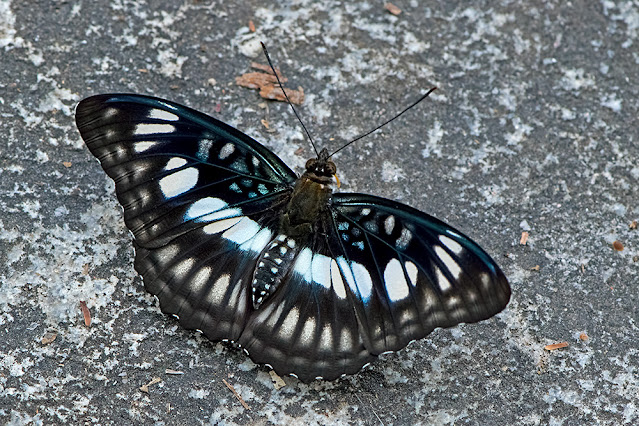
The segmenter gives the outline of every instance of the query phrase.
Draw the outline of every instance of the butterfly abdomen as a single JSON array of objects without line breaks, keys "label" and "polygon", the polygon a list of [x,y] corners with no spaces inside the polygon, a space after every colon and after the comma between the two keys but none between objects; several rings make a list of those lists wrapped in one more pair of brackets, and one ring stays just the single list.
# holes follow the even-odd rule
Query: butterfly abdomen
[{"label": "butterfly abdomen", "polygon": [[283,234],[279,234],[267,247],[261,254],[258,259],[251,287],[253,305],[254,309],[258,309],[262,304],[271,294],[275,292],[279,285],[285,277],[299,251],[299,246],[295,240]]},{"label": "butterfly abdomen", "polygon": [[284,213],[281,217],[278,234],[266,247],[258,259],[251,287],[253,307],[257,310],[270,295],[274,293],[290,271],[295,260],[301,249],[306,246],[316,230],[315,227],[318,221],[318,217],[326,207],[332,191],[328,184],[306,174],[297,183],[290,200]]}]

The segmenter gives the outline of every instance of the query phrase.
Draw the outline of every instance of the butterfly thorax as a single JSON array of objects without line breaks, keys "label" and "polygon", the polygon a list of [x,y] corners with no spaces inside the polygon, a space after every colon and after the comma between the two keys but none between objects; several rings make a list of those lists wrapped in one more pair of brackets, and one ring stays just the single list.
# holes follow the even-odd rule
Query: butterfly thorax
[{"label": "butterfly thorax", "polygon": [[276,291],[279,285],[286,276],[297,256],[303,248],[307,246],[312,237],[316,233],[320,215],[327,209],[332,192],[331,186],[336,170],[334,163],[328,159],[328,151],[324,148],[317,158],[309,159],[306,164],[306,170],[296,183],[285,211],[280,220],[278,231],[273,239],[266,247],[258,259],[252,283],[252,297],[254,309],[258,309],[267,298]]}]

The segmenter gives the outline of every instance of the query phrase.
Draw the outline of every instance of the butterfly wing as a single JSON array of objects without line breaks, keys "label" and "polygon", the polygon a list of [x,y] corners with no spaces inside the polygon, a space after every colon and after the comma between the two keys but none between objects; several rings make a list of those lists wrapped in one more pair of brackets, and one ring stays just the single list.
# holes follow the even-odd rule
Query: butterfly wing
[{"label": "butterfly wing", "polygon": [[450,327],[463,322],[471,323],[486,319],[503,310],[510,298],[510,289],[506,278],[494,261],[473,241],[441,221],[400,203],[366,194],[333,194],[331,207],[322,218],[309,245],[301,250],[287,279],[269,301],[264,304],[248,324],[239,341],[257,362],[271,364],[279,373],[294,373],[305,382],[321,376],[328,380],[356,372],[383,352],[399,350],[413,340],[422,338],[438,327]]},{"label": "butterfly wing", "polygon": [[330,238],[331,250],[337,258],[349,290],[353,295],[354,305],[364,344],[373,355],[398,350],[413,340],[422,338],[438,327],[451,327],[461,323],[473,323],[489,318],[504,309],[509,300],[511,292],[507,279],[497,265],[484,250],[468,237],[437,219],[410,207],[387,199],[361,194],[337,193],[332,198],[332,227],[334,238]]},{"label": "butterfly wing", "polygon": [[247,288],[259,254],[277,228],[280,211],[285,207],[296,175],[279,158],[253,139],[231,127],[195,110],[157,98],[137,95],[113,94],[94,96],[81,101],[76,110],[76,123],[82,137],[107,174],[115,181],[117,197],[124,208],[125,223],[134,235],[136,248],[135,269],[142,275],[147,290],[158,297],[163,312],[179,315],[181,324],[188,328],[200,329],[212,340],[237,339],[244,326],[249,298]]}]

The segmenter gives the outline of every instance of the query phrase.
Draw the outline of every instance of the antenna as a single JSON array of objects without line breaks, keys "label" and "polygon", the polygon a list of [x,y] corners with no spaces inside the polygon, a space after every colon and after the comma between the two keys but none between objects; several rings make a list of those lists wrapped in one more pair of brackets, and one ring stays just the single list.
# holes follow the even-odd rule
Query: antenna
[{"label": "antenna", "polygon": [[[398,118],[421,102],[433,92],[438,87],[433,87],[416,101],[396,115],[382,124],[350,141],[329,155],[328,158],[329,158],[355,142],[373,133]],[[319,153],[313,139],[301,119],[289,98],[275,69],[269,55],[266,47],[264,43],[260,42],[268,63],[276,78],[279,86],[283,93],[288,103],[305,132],[316,154],[319,159]]]},{"label": "antenna", "polygon": [[264,42],[260,42],[264,53],[269,64],[285,97],[287,101],[301,125],[305,132],[317,156],[319,157],[319,153],[311,136],[294,107],[287,94],[273,65]]},{"label": "antenna", "polygon": [[353,143],[369,135],[390,123],[421,102],[433,92],[438,87],[431,87],[425,94],[412,104],[396,115],[382,124],[367,132],[357,137],[344,145],[329,155],[329,158],[335,154],[339,152]]}]

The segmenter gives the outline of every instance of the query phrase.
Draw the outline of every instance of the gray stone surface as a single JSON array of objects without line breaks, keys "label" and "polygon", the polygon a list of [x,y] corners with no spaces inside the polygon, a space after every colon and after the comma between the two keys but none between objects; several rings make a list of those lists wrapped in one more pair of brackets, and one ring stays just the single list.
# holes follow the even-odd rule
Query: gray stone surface
[{"label": "gray stone surface", "polygon": [[[0,423],[15,424],[271,424],[412,424],[639,424],[639,231],[628,226],[639,217],[639,127],[638,123],[639,5],[636,1],[428,2],[396,1],[403,13],[393,17],[377,2],[170,1],[40,2],[0,0]],[[125,91],[161,96],[212,114],[261,140],[294,167],[302,166],[311,151],[287,105],[262,101],[255,92],[235,86],[234,78],[248,70],[251,61],[263,62],[257,41],[264,40],[293,87],[302,86],[308,97],[300,111],[321,146],[335,146],[400,110],[433,84],[440,88],[430,99],[392,125],[340,154],[336,159],[345,191],[371,192],[405,202],[447,221],[475,238],[501,265],[512,283],[513,297],[506,311],[489,321],[437,332],[399,352],[385,356],[364,372],[335,382],[304,384],[286,377],[287,386],[276,391],[265,368],[253,364],[243,353],[180,328],[175,320],[163,315],[134,272],[132,247],[110,182],[79,139],[72,116],[77,101],[92,94]],[[83,324],[80,302],[85,300],[94,321],[89,329]],[[251,409],[245,409],[221,381],[231,383]],[[566,341],[570,346],[551,352],[543,349],[546,344]],[[138,388],[156,377],[161,379],[145,393]],[[522,230],[531,233],[527,245],[519,245]],[[53,331],[57,339],[43,345],[42,338]],[[623,252],[611,248],[614,240],[624,243]],[[268,119],[272,132],[266,132],[259,120]],[[249,19],[258,31],[249,32]]]}]

